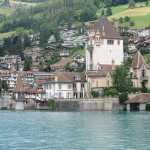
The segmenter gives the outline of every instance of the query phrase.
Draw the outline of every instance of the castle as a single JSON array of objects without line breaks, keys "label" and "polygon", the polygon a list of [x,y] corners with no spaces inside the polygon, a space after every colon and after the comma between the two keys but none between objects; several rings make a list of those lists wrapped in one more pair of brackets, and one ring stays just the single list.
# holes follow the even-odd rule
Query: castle
[{"label": "castle", "polygon": [[118,26],[116,21],[115,26],[116,24],[115,29],[112,25],[107,19],[108,18],[101,18],[95,25],[95,29],[89,31],[88,34],[89,35],[87,40],[86,47],[86,70],[88,71],[95,70],[99,70],[101,65],[105,64],[106,65],[111,65],[113,60],[115,63],[115,65],[121,65],[121,64],[123,61],[123,40],[118,32]]}]

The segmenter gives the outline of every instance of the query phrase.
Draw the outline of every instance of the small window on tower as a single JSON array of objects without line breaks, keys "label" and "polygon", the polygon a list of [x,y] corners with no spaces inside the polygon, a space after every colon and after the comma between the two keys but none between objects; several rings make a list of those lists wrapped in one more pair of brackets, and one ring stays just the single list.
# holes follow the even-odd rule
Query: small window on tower
[{"label": "small window on tower", "polygon": [[120,40],[118,40],[118,45],[120,45]]}]

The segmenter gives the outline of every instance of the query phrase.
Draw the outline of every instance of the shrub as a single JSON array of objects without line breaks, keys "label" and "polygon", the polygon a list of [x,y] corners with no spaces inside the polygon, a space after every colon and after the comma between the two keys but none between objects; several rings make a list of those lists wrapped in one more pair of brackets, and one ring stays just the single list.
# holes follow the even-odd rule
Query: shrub
[{"label": "shrub", "polygon": [[124,102],[128,100],[128,93],[124,92],[119,95],[119,100],[120,104],[124,104]]},{"label": "shrub", "polygon": [[49,99],[51,100],[48,100],[48,105],[50,109],[51,110],[55,110],[56,106],[56,102],[52,99]]},{"label": "shrub", "polygon": [[134,20],[133,22],[132,20],[130,23],[130,26],[134,26],[135,24]]},{"label": "shrub", "polygon": [[109,88],[105,88],[104,91],[104,96],[112,96],[113,97],[118,95],[118,91],[114,88],[110,87]]},{"label": "shrub", "polygon": [[99,92],[97,91],[91,91],[91,96],[92,94],[93,98],[96,98],[100,96]]},{"label": "shrub", "polygon": [[146,110],[149,111],[150,111],[150,104],[146,104]]}]

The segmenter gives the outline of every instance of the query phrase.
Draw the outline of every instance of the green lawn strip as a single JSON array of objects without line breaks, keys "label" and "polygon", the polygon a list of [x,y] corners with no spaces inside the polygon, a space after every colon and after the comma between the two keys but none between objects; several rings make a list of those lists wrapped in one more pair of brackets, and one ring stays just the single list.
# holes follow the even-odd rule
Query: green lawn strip
[{"label": "green lawn strip", "polygon": [[73,53],[70,57],[71,58],[77,55],[80,55],[85,57],[85,49],[80,49],[82,50],[78,50]]}]

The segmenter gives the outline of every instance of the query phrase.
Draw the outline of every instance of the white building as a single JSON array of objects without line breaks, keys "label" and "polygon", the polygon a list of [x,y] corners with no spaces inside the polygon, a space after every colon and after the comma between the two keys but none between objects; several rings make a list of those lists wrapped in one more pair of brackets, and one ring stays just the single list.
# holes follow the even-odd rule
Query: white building
[{"label": "white building", "polygon": [[[86,43],[86,49],[85,47],[86,53],[86,70],[98,70],[100,65],[100,64],[104,64],[111,65],[112,61],[112,59],[115,63],[115,65],[120,65],[123,61],[123,41],[121,37],[117,31],[118,27],[116,26],[116,30],[107,19],[108,18],[101,18],[97,24],[95,25],[95,29],[88,32],[89,36],[88,39]],[[117,25],[117,23],[115,24]]]},{"label": "white building", "polygon": [[43,86],[43,90],[47,91],[46,92],[46,99],[61,98],[85,98],[87,95],[87,84],[86,79],[83,73],[68,72],[57,72],[59,73],[54,73],[54,75],[52,76],[44,82],[40,84]]}]

